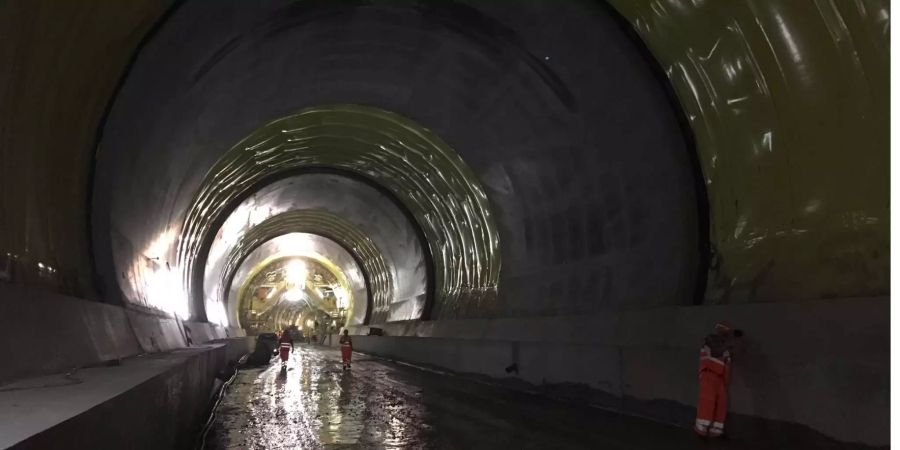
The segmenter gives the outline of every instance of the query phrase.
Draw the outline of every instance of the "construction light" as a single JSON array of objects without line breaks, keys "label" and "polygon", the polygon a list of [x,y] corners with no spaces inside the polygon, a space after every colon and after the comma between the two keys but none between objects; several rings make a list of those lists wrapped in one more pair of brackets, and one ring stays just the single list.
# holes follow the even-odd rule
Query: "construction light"
[{"label": "construction light", "polygon": [[308,270],[305,264],[299,260],[292,260],[284,267],[285,279],[288,283],[293,285],[301,290],[305,288],[307,276],[308,276]]}]

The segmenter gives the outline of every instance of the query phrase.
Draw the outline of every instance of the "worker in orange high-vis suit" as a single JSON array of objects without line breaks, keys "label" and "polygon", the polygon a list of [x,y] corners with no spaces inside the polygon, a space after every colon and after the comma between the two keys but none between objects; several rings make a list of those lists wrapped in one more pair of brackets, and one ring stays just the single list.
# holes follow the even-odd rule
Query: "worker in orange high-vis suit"
[{"label": "worker in orange high-vis suit", "polygon": [[345,370],[349,370],[351,366],[351,360],[353,348],[352,345],[352,339],[349,335],[349,331],[345,329],[339,341],[342,358],[343,368]]},{"label": "worker in orange high-vis suit", "polygon": [[279,352],[282,366],[286,366],[290,354],[294,349],[293,340],[290,334],[290,330],[287,328],[285,328],[278,340],[279,346]]},{"label": "worker in orange high-vis suit", "polygon": [[695,424],[695,430],[701,437],[717,437],[722,436],[727,412],[727,398],[731,367],[734,339],[743,335],[742,331],[733,329],[729,323],[721,322],[716,324],[714,332],[706,337],[700,352],[699,377],[700,383],[700,391]]}]

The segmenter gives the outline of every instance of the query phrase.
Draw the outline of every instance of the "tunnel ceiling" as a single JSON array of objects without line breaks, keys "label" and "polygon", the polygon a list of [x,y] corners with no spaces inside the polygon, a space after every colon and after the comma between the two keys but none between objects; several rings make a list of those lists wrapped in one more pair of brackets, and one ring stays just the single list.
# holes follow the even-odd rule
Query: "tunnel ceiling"
[{"label": "tunnel ceiling", "polygon": [[[691,303],[710,263],[705,302],[787,301],[886,294],[888,290],[888,69],[889,3],[883,2],[784,2],[610,2],[531,2],[511,8],[480,2],[405,3],[225,2],[212,9],[199,2],[183,2],[163,18],[164,5],[155,1],[46,7],[23,1],[4,2],[0,9],[0,56],[9,63],[0,68],[0,170],[5,188],[0,193],[0,278],[82,297],[119,301],[201,318],[203,311],[188,307],[189,286],[183,282],[218,222],[245,195],[271,181],[265,156],[246,150],[251,141],[275,152],[315,143],[309,150],[337,157],[366,146],[348,135],[384,145],[360,153],[393,158],[392,150],[416,147],[378,127],[335,136],[308,134],[305,128],[272,129],[274,124],[308,120],[310,130],[348,126],[313,118],[325,104],[383,111],[383,117],[417,125],[410,137],[449,150],[469,174],[465,185],[436,189],[439,194],[469,189],[469,198],[444,197],[430,210],[406,172],[367,174],[360,159],[322,164],[354,171],[395,197],[422,233],[439,294],[456,301],[435,304],[435,318],[452,318],[596,313],[605,309]],[[480,208],[486,214],[481,222],[452,217],[476,234],[440,236],[442,211],[469,211],[452,203]],[[210,192],[217,176],[240,183]],[[340,140],[354,141],[333,154],[322,149]],[[247,174],[227,173],[248,161]],[[244,159],[228,156],[243,143]],[[93,246],[82,245],[89,224]],[[267,136],[283,142],[267,148]],[[97,128],[102,136],[94,155]]]}]

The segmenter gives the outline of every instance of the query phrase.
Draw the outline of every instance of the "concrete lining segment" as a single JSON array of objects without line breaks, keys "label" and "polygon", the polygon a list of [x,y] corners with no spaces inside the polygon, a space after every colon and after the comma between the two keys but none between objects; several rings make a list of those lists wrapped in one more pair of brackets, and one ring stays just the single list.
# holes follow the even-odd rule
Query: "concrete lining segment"
[{"label": "concrete lining segment", "polygon": [[0,329],[0,352],[5,360],[0,365],[0,382],[21,378],[64,372],[77,368],[86,367],[140,354],[172,350],[185,347],[183,327],[191,328],[193,343],[202,343],[211,340],[244,335],[243,330],[223,328],[211,324],[181,323],[173,318],[21,287],[0,284],[0,317],[9,318]]},{"label": "concrete lining segment", "polygon": [[[716,321],[727,318],[743,329],[755,334],[749,338],[769,352],[792,354],[812,348],[825,347],[836,356],[852,354],[855,350],[851,343],[886,352],[890,344],[882,338],[889,328],[888,298],[875,298],[860,298],[786,304],[766,303],[734,305],[654,308],[645,310],[612,312],[601,316],[572,316],[396,322],[377,326],[390,336],[443,338],[533,342],[599,344],[641,344],[660,345],[676,342],[698,342]],[[352,327],[355,333],[366,334],[369,327]]]},{"label": "concrete lining segment", "polygon": [[126,359],[118,366],[82,369],[70,377],[56,375],[27,379],[0,387],[0,448],[189,448],[206,412],[216,373],[249,349],[250,338],[239,338],[191,348]]}]

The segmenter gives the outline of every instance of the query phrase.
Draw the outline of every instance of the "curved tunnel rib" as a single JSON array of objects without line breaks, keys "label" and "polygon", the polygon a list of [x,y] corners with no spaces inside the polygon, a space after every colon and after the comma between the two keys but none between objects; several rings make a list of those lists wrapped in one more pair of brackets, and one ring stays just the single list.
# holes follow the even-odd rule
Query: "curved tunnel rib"
[{"label": "curved tunnel rib", "polygon": [[[257,189],[234,209],[216,234],[207,256],[203,287],[207,304],[219,301],[223,275],[227,274],[227,256],[234,251],[240,240],[261,223],[288,212],[313,210],[326,212],[351,224],[377,247],[386,266],[385,276],[389,277],[393,292],[383,310],[374,316],[376,322],[396,320],[409,320],[424,317],[433,298],[433,280],[430,257],[421,233],[412,219],[388,192],[371,185],[357,176],[346,172],[305,169],[280,173],[278,178],[262,180]],[[358,311],[372,311],[364,306]]]},{"label": "curved tunnel rib", "polygon": [[434,260],[436,303],[445,308],[458,307],[460,302],[474,304],[487,301],[496,294],[500,267],[497,231],[487,205],[487,198],[474,176],[458,156],[439,139],[406,119],[372,108],[343,105],[312,108],[268,124],[234,147],[212,168],[185,219],[178,254],[178,264],[186,269],[190,292],[197,293],[202,288],[196,284],[201,275],[199,268],[205,264],[205,243],[211,242],[211,226],[228,214],[224,207],[247,193],[248,188],[271,175],[298,169],[320,167],[341,169],[361,174],[389,190],[412,211],[425,234]]}]

